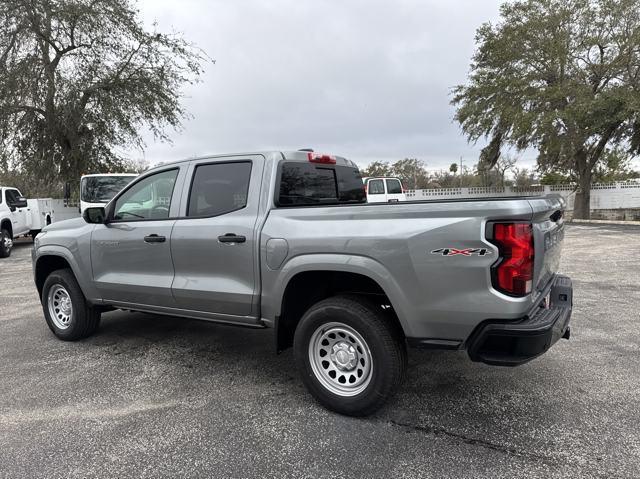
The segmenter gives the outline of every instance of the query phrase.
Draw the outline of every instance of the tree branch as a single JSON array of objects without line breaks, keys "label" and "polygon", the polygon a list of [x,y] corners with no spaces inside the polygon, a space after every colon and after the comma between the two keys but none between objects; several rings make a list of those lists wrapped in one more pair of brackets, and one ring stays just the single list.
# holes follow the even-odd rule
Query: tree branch
[{"label": "tree branch", "polygon": [[608,142],[622,123],[622,121],[616,121],[610,125],[603,134],[598,142],[594,145],[589,148],[589,156],[588,163],[591,170],[595,164],[600,158]]},{"label": "tree branch", "polygon": [[23,111],[27,111],[34,112],[40,114],[44,118],[46,113],[43,109],[37,107],[26,105],[10,105],[2,109],[10,112],[15,113]]}]

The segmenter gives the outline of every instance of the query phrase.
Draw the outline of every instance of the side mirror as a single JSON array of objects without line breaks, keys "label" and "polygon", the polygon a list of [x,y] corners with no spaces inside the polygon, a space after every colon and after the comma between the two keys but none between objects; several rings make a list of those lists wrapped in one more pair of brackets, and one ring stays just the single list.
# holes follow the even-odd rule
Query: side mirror
[{"label": "side mirror", "polygon": [[104,224],[106,219],[105,207],[90,207],[85,209],[82,216],[85,221],[90,224]]}]

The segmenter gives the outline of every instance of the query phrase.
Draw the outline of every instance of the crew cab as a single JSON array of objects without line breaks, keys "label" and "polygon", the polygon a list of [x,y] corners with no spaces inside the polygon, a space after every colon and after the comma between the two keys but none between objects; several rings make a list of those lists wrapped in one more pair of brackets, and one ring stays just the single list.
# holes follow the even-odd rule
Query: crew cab
[{"label": "crew cab", "polygon": [[13,245],[13,240],[19,237],[30,235],[34,237],[47,225],[53,222],[53,211],[50,199],[26,199],[17,188],[0,186],[0,258],[5,258],[10,256]]},{"label": "crew cab", "polygon": [[193,318],[253,328],[274,328],[277,352],[292,347],[297,368],[307,389],[323,406],[348,415],[368,415],[380,407],[399,387],[407,364],[407,347],[466,350],[472,360],[502,366],[520,365],[544,353],[561,337],[568,338],[572,303],[572,280],[558,273],[564,230],[563,218],[564,200],[560,197],[522,197],[367,204],[358,167],[345,158],[306,151],[229,154],[185,160],[148,170],[117,194],[106,207],[88,208],[82,217],[50,225],[36,239],[33,255],[34,277],[48,327],[61,340],[78,340],[96,332],[102,312],[115,308]]}]

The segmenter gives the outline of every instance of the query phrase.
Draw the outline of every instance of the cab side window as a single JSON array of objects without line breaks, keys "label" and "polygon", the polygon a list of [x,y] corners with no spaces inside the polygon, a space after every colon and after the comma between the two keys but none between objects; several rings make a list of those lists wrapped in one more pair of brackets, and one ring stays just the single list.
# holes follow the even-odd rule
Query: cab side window
[{"label": "cab side window", "polygon": [[246,207],[252,165],[250,161],[241,162],[218,163],[198,165],[195,170],[188,203],[187,216],[192,217],[207,217],[223,215]]},{"label": "cab side window", "polygon": [[20,194],[18,190],[12,189],[7,189],[5,193],[6,197],[6,201],[9,205],[12,203],[16,202],[20,196]]},{"label": "cab side window", "polygon": [[153,219],[164,219],[169,218],[169,213],[173,191],[178,173],[178,169],[173,169],[160,172],[147,177],[139,181],[127,190],[116,200],[114,212],[114,220],[120,220],[129,221]]}]

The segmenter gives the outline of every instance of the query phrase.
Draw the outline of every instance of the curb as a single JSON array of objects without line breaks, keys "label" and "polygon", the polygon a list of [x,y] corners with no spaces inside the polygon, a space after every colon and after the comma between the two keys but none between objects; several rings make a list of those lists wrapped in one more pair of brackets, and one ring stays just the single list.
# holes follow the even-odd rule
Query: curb
[{"label": "curb", "polygon": [[572,219],[569,223],[582,224],[593,224],[616,225],[625,225],[640,226],[640,221],[633,221],[611,220],[596,220],[576,219]]}]

